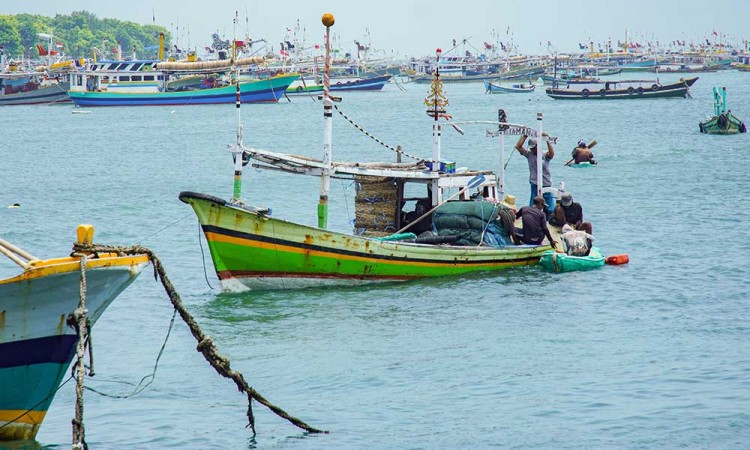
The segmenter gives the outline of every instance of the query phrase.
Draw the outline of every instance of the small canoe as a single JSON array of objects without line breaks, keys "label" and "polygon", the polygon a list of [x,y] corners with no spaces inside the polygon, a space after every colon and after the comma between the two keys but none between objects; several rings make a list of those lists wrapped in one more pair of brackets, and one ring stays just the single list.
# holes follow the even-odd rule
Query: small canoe
[{"label": "small canoe", "polygon": [[553,250],[549,250],[544,252],[539,262],[541,266],[547,270],[557,272],[562,272],[581,271],[595,269],[605,265],[605,259],[598,247],[592,247],[590,254],[583,257],[571,256],[564,253],[559,253]]},{"label": "small canoe", "polygon": [[584,162],[580,163],[570,164],[569,167],[576,168],[591,168],[596,167],[596,164],[593,164],[589,162]]}]

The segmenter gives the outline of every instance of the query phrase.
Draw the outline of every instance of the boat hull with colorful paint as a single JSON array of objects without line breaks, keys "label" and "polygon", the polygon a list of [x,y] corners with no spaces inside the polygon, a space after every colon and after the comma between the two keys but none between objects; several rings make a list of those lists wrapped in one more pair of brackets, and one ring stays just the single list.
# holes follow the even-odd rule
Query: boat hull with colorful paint
[{"label": "boat hull with colorful paint", "polygon": [[323,84],[316,84],[315,82],[306,80],[301,77],[296,80],[286,89],[285,94],[288,96],[307,96],[314,95],[322,93],[323,89]]},{"label": "boat hull with colorful paint", "polygon": [[[217,104],[234,103],[236,99],[236,85],[215,88],[168,92],[148,92],[144,93],[126,92],[121,92],[72,91],[67,93],[77,106],[87,107],[106,106],[144,106]],[[292,82],[298,78],[298,74],[290,74],[254,81],[240,83],[240,97],[242,103],[271,103],[276,102],[283,97],[285,91]]]},{"label": "boat hull with colorful paint", "polygon": [[536,264],[549,245],[493,247],[431,245],[381,240],[331,231],[274,218],[262,210],[236,205],[213,196],[191,192],[182,192],[179,198],[194,209],[205,235],[217,274],[225,290],[240,291],[251,289],[278,289],[395,281],[463,274],[480,271],[493,271],[512,267]]},{"label": "boat hull with colorful paint", "polygon": [[[20,275],[0,281],[0,399],[0,440],[33,439],[41,424],[74,355],[78,337],[74,329],[66,325],[66,319],[79,305],[80,262],[78,258],[68,257],[34,262]],[[88,318],[94,324],[110,304],[139,274],[149,261],[147,255],[119,256],[115,254],[101,254],[88,260],[86,268]]]}]

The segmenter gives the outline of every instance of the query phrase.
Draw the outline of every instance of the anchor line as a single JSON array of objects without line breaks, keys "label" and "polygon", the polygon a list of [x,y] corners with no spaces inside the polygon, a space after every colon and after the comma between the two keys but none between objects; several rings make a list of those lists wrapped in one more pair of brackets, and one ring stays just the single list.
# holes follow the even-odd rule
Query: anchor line
[{"label": "anchor line", "polygon": [[[154,278],[162,284],[175,310],[186,324],[198,343],[197,349],[211,366],[221,375],[232,380],[240,391],[246,394],[248,399],[248,425],[255,436],[255,421],[252,406],[253,400],[270,409],[273,413],[300,428],[311,433],[328,433],[328,431],[313,427],[301,420],[288,414],[285,410],[273,404],[248,384],[243,374],[238,371],[231,369],[229,359],[220,353],[212,339],[204,333],[194,318],[183,304],[179,295],[169,279],[163,264],[153,251],[145,247],[138,245],[128,247],[94,244],[75,243],[73,249],[75,253],[94,255],[98,253],[116,253],[120,255],[146,255],[154,267]],[[85,294],[82,284],[81,295],[84,298]]]}]

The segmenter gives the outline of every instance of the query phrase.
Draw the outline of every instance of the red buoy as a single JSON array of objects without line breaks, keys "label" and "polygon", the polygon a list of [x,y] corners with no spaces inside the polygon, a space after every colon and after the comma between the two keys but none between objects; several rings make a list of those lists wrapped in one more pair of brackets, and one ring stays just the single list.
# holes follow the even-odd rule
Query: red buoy
[{"label": "red buoy", "polygon": [[617,255],[614,255],[606,258],[605,262],[609,265],[618,265],[627,264],[629,261],[629,255],[627,254],[621,254]]}]

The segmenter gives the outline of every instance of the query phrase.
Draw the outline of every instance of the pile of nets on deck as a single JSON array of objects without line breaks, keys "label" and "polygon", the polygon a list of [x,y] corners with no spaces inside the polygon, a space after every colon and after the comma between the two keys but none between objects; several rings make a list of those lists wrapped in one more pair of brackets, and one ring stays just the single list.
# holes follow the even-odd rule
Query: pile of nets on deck
[{"label": "pile of nets on deck", "polygon": [[513,210],[502,205],[487,201],[453,201],[441,205],[435,212],[433,218],[433,232],[440,236],[448,236],[455,235],[459,237],[455,245],[477,246],[481,244],[494,247],[502,247],[513,244],[510,234],[515,218]]}]

